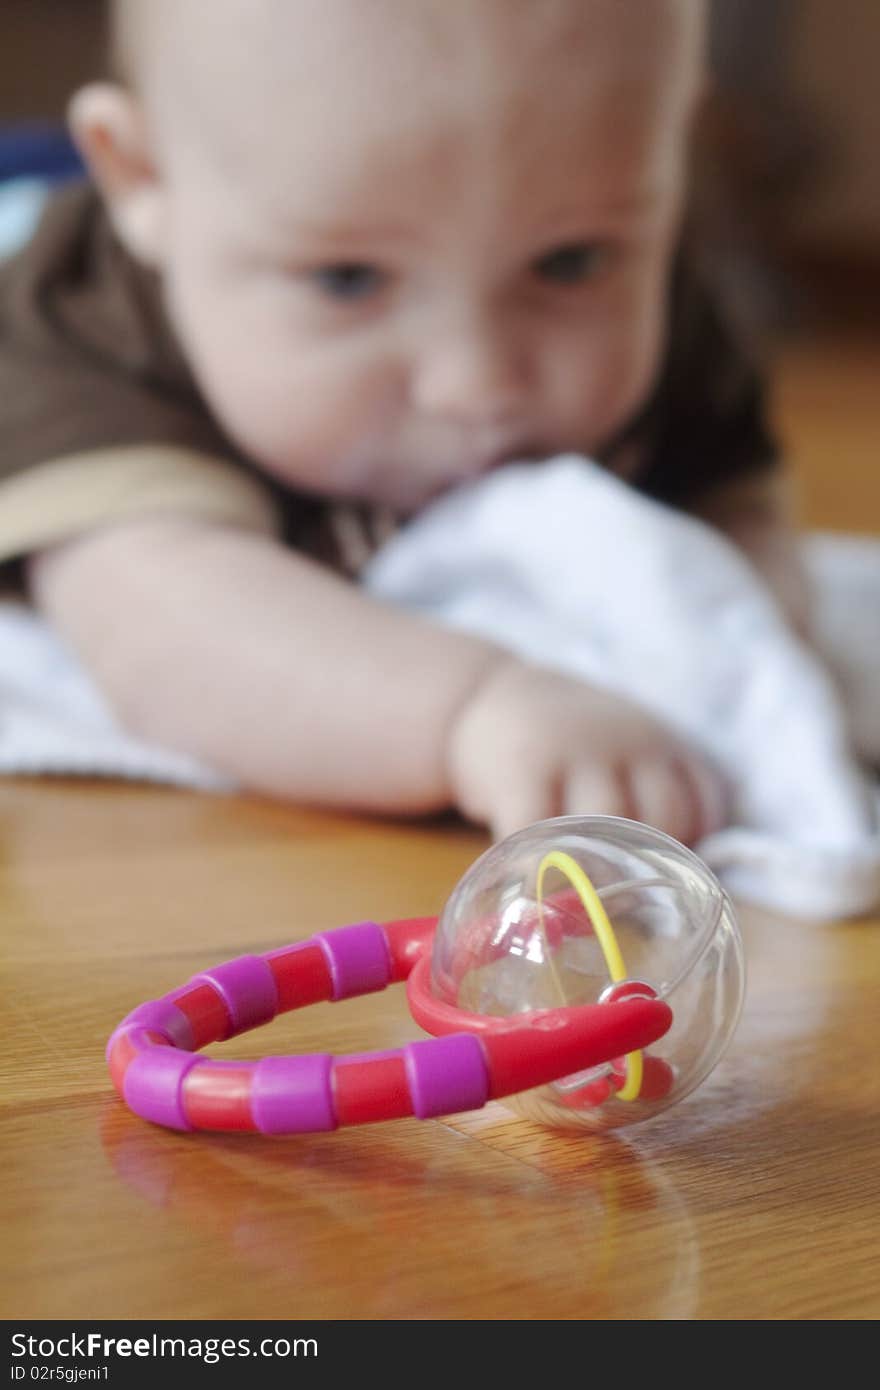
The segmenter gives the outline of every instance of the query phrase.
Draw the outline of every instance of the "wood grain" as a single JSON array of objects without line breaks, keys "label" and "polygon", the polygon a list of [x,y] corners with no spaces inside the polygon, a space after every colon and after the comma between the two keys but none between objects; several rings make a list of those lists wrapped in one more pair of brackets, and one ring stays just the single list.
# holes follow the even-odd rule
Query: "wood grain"
[{"label": "wood grain", "polygon": [[[541,1131],[497,1106],[440,1122],[407,1121],[296,1139],[176,1135],[137,1121],[115,1098],[104,1069],[103,1046],[114,1025],[135,1004],[234,954],[281,944],[346,921],[434,912],[487,841],[453,822],[401,824],[322,814],[258,801],[97,782],[7,780],[0,784],[0,913],[3,921],[4,1075],[0,1113],[3,1231],[0,1313],[5,1318],[709,1319],[876,1318],[880,1312],[880,1074],[876,1059],[880,1010],[880,921],[806,927],[743,909],[750,982],[743,1019],[727,1057],[693,1097],[646,1125],[611,1137],[582,1139]],[[798,349],[786,361],[777,407],[800,472],[811,523],[877,531],[880,521],[875,392],[880,352],[859,345],[827,354]],[[225,1055],[395,1046],[418,1035],[399,989],[302,1013],[221,1049]]]}]

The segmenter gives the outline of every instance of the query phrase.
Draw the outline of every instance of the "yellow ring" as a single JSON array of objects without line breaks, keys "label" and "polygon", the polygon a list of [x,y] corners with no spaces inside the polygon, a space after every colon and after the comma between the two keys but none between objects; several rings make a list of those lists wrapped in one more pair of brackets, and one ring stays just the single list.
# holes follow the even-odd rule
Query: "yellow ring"
[{"label": "yellow ring", "polygon": [[[564,875],[577,894],[595,932],[612,982],[617,983],[627,978],[627,973],[615,932],[594,886],[586,873],[570,855],[560,850],[554,850],[547,853],[539,866],[537,878],[537,904],[542,931],[544,930],[543,919],[542,890],[545,874],[551,868],[556,868]],[[636,1051],[626,1055],[625,1061],[626,1079],[624,1085],[616,1095],[621,1101],[633,1101],[640,1093],[643,1076],[642,1051]]]}]

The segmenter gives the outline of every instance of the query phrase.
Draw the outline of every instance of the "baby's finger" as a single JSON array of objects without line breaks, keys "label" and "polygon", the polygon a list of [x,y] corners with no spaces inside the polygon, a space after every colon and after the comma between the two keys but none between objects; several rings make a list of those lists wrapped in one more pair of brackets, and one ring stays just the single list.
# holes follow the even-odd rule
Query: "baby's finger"
[{"label": "baby's finger", "polygon": [[631,797],[627,779],[617,767],[609,763],[590,761],[576,766],[570,770],[564,790],[564,815],[603,815],[630,818],[635,817],[635,808]]},{"label": "baby's finger", "polygon": [[501,840],[531,824],[563,814],[559,781],[551,778],[531,777],[523,772],[509,776],[502,787],[496,789],[490,820],[490,830],[495,840]]},{"label": "baby's finger", "polygon": [[730,806],[729,789],[721,773],[698,757],[688,757],[682,761],[684,769],[693,789],[692,794],[696,812],[696,819],[692,834],[694,842],[723,828],[729,822]]},{"label": "baby's finger", "polygon": [[700,823],[700,815],[696,789],[683,766],[674,757],[644,757],[633,761],[628,770],[636,818],[668,834],[683,843],[691,843]]}]

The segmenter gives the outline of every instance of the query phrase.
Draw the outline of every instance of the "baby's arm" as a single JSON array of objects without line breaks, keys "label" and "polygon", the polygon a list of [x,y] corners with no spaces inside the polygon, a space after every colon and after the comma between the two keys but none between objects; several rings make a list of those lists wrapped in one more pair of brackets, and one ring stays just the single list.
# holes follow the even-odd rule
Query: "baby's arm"
[{"label": "baby's arm", "polygon": [[32,595],[52,623],[75,647],[125,726],[139,736],[191,754],[250,787],[287,798],[384,810],[420,811],[445,802],[444,731],[498,653],[486,644],[427,626],[375,602],[327,570],[261,534],[189,519],[152,519],[109,527],[44,553],[29,562]]},{"label": "baby's arm", "polygon": [[503,835],[534,819],[565,813],[627,814],[691,841],[719,822],[718,784],[691,752],[642,712],[573,680],[524,665],[489,643],[444,629],[381,602],[267,537],[200,521],[154,519],[99,530],[34,557],[28,568],[33,595],[43,611],[79,652],[125,725],[140,736],[189,753],[254,789],[292,800],[390,813],[418,813],[454,806]]}]

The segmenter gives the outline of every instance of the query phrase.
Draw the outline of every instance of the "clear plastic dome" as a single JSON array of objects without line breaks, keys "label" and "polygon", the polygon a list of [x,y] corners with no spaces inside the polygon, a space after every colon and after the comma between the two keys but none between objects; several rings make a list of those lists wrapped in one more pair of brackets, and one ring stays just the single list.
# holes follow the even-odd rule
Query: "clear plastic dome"
[{"label": "clear plastic dome", "polygon": [[744,992],[744,951],[731,904],[715,877],[693,853],[668,836],[639,823],[608,817],[565,817],[537,823],[492,847],[469,869],[448,900],[435,935],[430,985],[436,997],[470,1012],[505,1016],[534,1009],[596,1003],[616,980],[647,983],[674,1011],[671,1030],[646,1050],[512,1098],[508,1103],[529,1117],[557,1127],[598,1130],[640,1122],[675,1103],[696,1088],[720,1058],[736,1027]]}]

